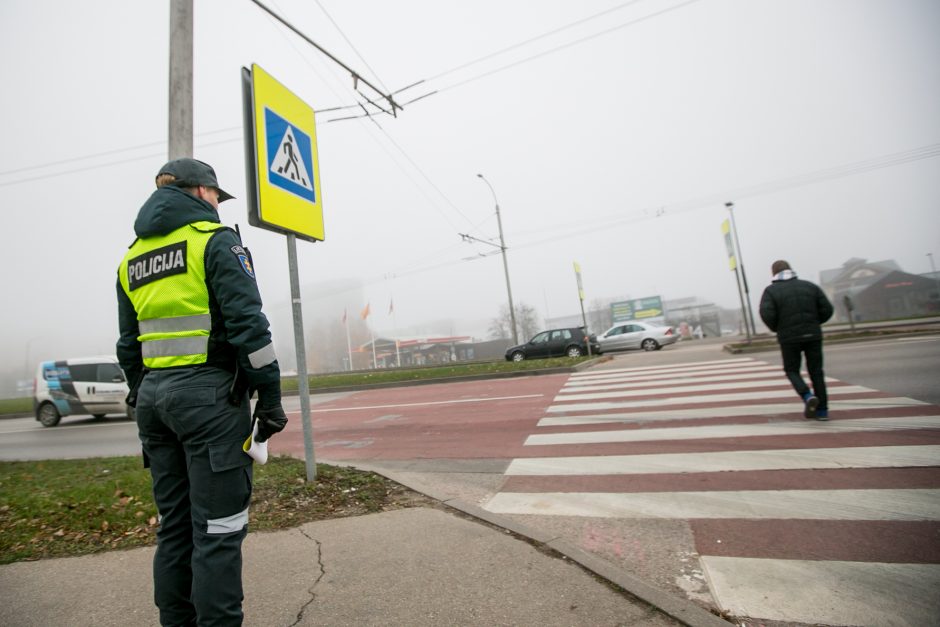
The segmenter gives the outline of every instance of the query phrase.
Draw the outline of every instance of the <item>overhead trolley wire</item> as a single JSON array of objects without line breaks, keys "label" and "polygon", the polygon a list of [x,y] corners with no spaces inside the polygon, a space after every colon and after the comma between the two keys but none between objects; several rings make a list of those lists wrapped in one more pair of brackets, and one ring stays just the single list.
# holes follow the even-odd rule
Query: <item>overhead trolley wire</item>
[{"label": "overhead trolley wire", "polygon": [[[678,4],[671,6],[563,44],[558,45],[543,51],[446,86],[434,89],[402,103],[402,107],[409,105],[433,95],[453,89],[554,53],[586,42],[594,39],[686,7],[701,0],[687,0]],[[632,0],[612,8],[565,25],[459,65],[430,77],[416,81],[391,92],[391,95],[398,95],[406,91],[513,50],[608,14],[635,4],[642,0]],[[353,119],[367,116],[363,114],[330,119],[329,122]],[[353,108],[354,105],[345,105],[322,110],[326,112]],[[377,112],[371,112],[367,115],[375,115]]]},{"label": "overhead trolley wire", "polygon": [[396,115],[396,110],[401,110],[403,107],[396,103],[391,94],[386,94],[380,89],[376,87],[359,73],[351,68],[290,23],[282,17],[258,0],[249,0],[293,32],[322,53],[335,63],[347,71],[353,79],[353,85],[356,89],[360,82],[364,84],[381,96],[389,103],[393,116]]},{"label": "overhead trolley wire", "polygon": [[[453,210],[469,224],[473,226],[472,222],[425,172],[394,138],[370,115],[360,115],[356,118],[368,117],[385,136],[388,140]],[[455,231],[458,228],[446,213],[440,210],[437,204],[402,165],[398,161],[391,152],[374,137],[369,135],[389,157],[433,207]],[[354,50],[365,65],[369,67],[368,63],[356,49],[350,40],[342,32],[338,24],[330,17],[329,19]],[[311,65],[309,60],[288,40],[287,41],[298,53],[304,62],[316,72],[316,68]],[[374,106],[380,107],[354,86],[353,90]],[[330,84],[326,85],[337,98],[340,97]],[[358,107],[367,112],[362,102],[350,106]],[[376,77],[377,81],[381,84],[381,80]],[[323,109],[317,112],[322,113]]]},{"label": "overhead trolley wire", "polygon": [[376,79],[379,84],[386,92],[390,91],[381,80],[376,72],[369,64],[339,26],[335,20],[331,16],[319,0],[315,0],[317,5],[323,13],[329,20],[357,56],[369,70]]},{"label": "overhead trolley wire", "polygon": [[[571,230],[573,224],[560,225],[554,228],[565,230],[564,234],[544,238],[534,241],[514,245],[514,248],[526,248],[591,233],[612,227],[656,218],[667,214],[672,215],[705,208],[732,198],[748,198],[850,176],[885,168],[940,156],[940,142],[926,146],[823,169],[812,172],[725,191],[713,193],[696,198],[669,204],[658,205],[637,211],[628,216],[620,215],[601,220],[589,227]],[[514,237],[525,236],[518,233]]]},{"label": "overhead trolley wire", "polygon": [[[476,81],[492,75],[538,59],[611,33],[643,22],[665,14],[689,6],[701,0],[686,0],[686,1],[673,6],[601,31],[554,47],[524,58],[435,90],[433,93],[438,94]],[[433,94],[428,93],[417,97],[402,104],[403,107]]]}]

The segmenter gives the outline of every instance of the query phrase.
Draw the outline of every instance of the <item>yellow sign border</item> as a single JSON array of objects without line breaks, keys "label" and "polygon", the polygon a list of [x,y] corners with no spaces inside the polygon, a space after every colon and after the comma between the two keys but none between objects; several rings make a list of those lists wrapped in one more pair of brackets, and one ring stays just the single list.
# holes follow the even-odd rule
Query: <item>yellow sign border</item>
[{"label": "yellow sign border", "polygon": [[[258,216],[262,226],[281,232],[292,232],[303,238],[323,241],[325,237],[316,132],[315,110],[257,64],[251,65],[252,97],[252,113],[254,137],[254,154],[257,190]],[[265,131],[265,107],[270,110],[310,137],[314,195],[313,202],[284,190],[270,181],[267,159],[268,147]]]}]

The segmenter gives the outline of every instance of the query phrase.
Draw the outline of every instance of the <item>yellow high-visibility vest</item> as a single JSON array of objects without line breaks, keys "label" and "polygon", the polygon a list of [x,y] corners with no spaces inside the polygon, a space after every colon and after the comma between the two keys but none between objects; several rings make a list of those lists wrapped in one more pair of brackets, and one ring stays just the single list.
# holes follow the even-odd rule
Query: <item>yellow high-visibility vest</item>
[{"label": "yellow high-visibility vest", "polygon": [[225,227],[218,223],[202,221],[185,225],[165,235],[138,239],[130,248],[119,266],[119,279],[123,289],[131,301],[137,314],[144,367],[155,369],[194,365],[206,363],[211,322],[205,266],[205,250],[209,240],[216,231]]}]

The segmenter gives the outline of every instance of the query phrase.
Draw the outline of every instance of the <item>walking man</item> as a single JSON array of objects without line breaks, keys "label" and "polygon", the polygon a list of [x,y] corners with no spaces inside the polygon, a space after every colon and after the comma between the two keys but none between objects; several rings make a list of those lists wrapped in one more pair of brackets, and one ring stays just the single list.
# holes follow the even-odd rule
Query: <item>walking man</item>
[{"label": "walking man", "polygon": [[241,448],[253,429],[249,398],[257,390],[257,440],[264,440],[283,429],[287,420],[281,404],[280,373],[250,258],[237,233],[219,223],[218,204],[232,197],[219,187],[214,170],[205,162],[183,157],[166,163],[157,174],[157,189],[140,209],[134,226],[137,237],[119,266],[117,289],[120,334],[116,353],[132,389],[127,402],[135,408],[145,465],[150,468],[160,523],[153,565],[154,594],[162,625],[241,625],[242,619],[241,545],[246,534],[252,482],[252,460]]},{"label": "walking man", "polygon": [[[833,307],[821,288],[811,282],[799,279],[786,260],[777,260],[772,265],[772,283],[763,292],[759,309],[760,317],[771,331],[775,331],[780,346],[785,374],[804,403],[804,417],[808,419],[828,420],[828,401],[823,364],[822,334],[821,325],[833,316]],[[812,391],[800,375],[802,357],[805,353],[807,368],[812,384]]]}]

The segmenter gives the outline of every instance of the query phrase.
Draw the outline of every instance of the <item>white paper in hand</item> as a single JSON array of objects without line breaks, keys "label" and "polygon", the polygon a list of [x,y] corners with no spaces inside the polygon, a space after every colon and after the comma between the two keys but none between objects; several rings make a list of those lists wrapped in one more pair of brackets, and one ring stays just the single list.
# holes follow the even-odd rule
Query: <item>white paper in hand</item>
[{"label": "white paper in hand", "polygon": [[265,464],[268,458],[268,445],[267,441],[261,442],[257,442],[255,438],[258,432],[258,426],[257,421],[254,421],[252,435],[243,443],[243,450],[256,462],[260,464]]}]

